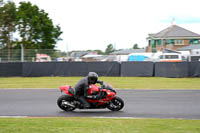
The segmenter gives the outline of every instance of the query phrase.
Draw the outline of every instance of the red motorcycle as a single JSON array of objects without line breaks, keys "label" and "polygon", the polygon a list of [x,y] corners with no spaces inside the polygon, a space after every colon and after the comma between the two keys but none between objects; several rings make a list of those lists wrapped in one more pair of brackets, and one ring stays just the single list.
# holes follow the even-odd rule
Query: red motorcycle
[{"label": "red motorcycle", "polygon": [[[93,99],[87,98],[87,100],[90,104],[90,108],[88,109],[102,109],[107,108],[112,111],[117,111],[121,110],[124,106],[124,102],[121,98],[116,96],[116,92],[111,86],[107,84],[106,86],[104,83],[104,85],[100,87],[96,86],[98,85],[93,84],[89,85],[88,94],[90,95],[94,95],[98,94],[99,98],[97,99]],[[57,103],[57,104],[62,110],[67,111],[72,111],[76,109],[76,108],[80,109],[84,109],[84,107],[82,104],[82,103],[75,99],[74,95],[74,91],[72,87],[67,85],[65,85],[60,87],[61,93],[64,93],[64,95],[62,95],[58,98]]]}]

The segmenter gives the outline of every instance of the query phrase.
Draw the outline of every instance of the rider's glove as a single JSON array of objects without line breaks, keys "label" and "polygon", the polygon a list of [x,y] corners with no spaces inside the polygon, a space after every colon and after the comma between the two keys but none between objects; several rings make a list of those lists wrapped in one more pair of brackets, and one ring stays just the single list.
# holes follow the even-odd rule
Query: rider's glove
[{"label": "rider's glove", "polygon": [[100,83],[98,84],[103,85],[104,82],[103,81],[99,81],[98,79],[97,83]]}]

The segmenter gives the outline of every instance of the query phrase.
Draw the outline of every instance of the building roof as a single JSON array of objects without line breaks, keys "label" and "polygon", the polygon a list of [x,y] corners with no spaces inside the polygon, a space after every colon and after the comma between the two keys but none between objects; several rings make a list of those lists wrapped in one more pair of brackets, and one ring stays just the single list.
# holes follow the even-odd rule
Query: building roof
[{"label": "building roof", "polygon": [[165,53],[181,53],[179,52],[174,50],[163,48],[162,52]]},{"label": "building roof", "polygon": [[110,53],[113,55],[127,55],[133,53],[142,53],[146,51],[145,49],[124,49],[122,50],[117,51]]},{"label": "building roof", "polygon": [[71,55],[73,58],[79,58],[91,52],[83,51],[75,51],[77,52],[72,52]]},{"label": "building roof", "polygon": [[82,58],[97,58],[103,56],[101,55],[97,55],[87,54],[81,57]]},{"label": "building roof", "polygon": [[176,25],[171,25],[171,26],[155,34],[149,34],[149,37],[152,38],[161,38],[159,39],[166,38],[200,38],[200,34],[198,34],[183,28]]},{"label": "building roof", "polygon": [[194,45],[195,44],[187,46],[177,49],[179,51],[191,50],[196,49],[200,49],[200,44],[196,44]]}]

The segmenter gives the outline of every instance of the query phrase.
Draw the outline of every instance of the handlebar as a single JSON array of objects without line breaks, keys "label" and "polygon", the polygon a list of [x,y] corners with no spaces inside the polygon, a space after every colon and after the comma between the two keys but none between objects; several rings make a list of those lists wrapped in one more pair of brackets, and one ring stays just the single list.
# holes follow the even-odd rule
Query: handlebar
[{"label": "handlebar", "polygon": [[101,91],[103,89],[109,90],[115,93],[117,92],[110,86],[101,85],[100,90]]}]

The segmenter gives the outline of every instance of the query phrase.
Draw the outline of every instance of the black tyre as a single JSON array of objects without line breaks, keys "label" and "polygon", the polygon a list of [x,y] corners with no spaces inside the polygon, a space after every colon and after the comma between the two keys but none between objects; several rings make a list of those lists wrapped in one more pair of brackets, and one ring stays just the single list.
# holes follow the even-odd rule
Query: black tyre
[{"label": "black tyre", "polygon": [[117,97],[115,97],[115,99],[114,97],[108,105],[107,108],[112,111],[117,111],[121,110],[124,106],[124,102],[121,98]]},{"label": "black tyre", "polygon": [[76,109],[76,108],[74,104],[74,98],[71,96],[67,95],[63,95],[59,97],[57,101],[57,104],[62,110],[67,111],[72,111]]}]

